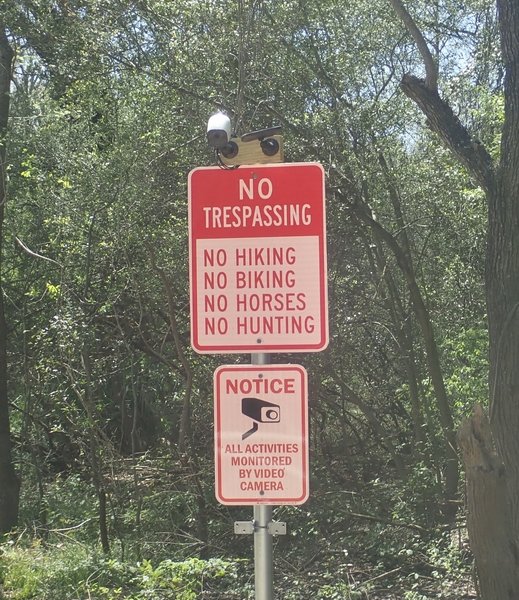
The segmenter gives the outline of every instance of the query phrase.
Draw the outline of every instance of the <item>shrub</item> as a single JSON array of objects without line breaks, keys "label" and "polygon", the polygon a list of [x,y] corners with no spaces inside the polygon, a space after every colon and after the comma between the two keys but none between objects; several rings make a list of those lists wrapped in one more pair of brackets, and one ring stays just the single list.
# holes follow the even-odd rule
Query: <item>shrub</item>
[{"label": "shrub", "polygon": [[84,546],[70,544],[43,549],[40,543],[25,548],[13,545],[4,551],[0,559],[3,586],[13,600],[81,600],[85,598],[92,600],[196,600],[204,594],[221,598],[240,598],[235,595],[238,576],[238,563],[217,559],[203,560],[195,558],[177,562],[166,560],[161,562],[155,567],[148,561],[132,564],[104,557],[98,553],[91,553]]}]

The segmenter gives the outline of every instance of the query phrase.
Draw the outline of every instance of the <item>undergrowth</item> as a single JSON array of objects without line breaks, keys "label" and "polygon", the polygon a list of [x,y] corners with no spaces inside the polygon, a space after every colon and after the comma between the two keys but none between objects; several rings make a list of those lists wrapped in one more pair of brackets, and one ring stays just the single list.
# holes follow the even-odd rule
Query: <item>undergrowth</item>
[{"label": "undergrowth", "polygon": [[48,549],[38,542],[29,547],[10,544],[3,550],[0,561],[0,572],[5,596],[11,600],[136,600],[196,600],[200,598],[221,598],[238,599],[243,596],[236,595],[237,584],[240,562],[220,559],[203,560],[194,558],[179,562],[165,560],[154,566],[147,560],[133,564],[105,557],[84,546],[68,544]]}]

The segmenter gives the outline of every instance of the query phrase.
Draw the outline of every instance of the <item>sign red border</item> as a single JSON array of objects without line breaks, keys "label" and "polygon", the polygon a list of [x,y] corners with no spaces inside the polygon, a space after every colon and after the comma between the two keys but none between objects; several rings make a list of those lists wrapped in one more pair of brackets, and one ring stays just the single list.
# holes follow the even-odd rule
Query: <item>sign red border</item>
[{"label": "sign red border", "polygon": [[[191,339],[193,348],[200,353],[216,354],[222,353],[307,352],[322,351],[328,344],[327,268],[324,170],[319,163],[291,163],[275,165],[256,165],[227,170],[216,167],[203,167],[195,169],[189,174],[188,189],[191,325]],[[210,343],[202,339],[202,316],[198,306],[203,294],[197,283],[202,260],[197,250],[197,243],[210,243],[217,247],[220,242],[222,248],[236,239],[255,239],[284,240],[288,238],[309,239],[317,239],[318,257],[315,261],[319,271],[311,285],[312,293],[318,286],[319,307],[315,315],[318,338],[309,343],[299,338],[290,339],[290,333],[271,343],[264,340],[254,342],[235,339],[240,335],[225,339],[225,334],[213,337],[219,341]],[[290,224],[279,227],[272,224],[272,211],[266,220],[268,224],[251,227],[236,219],[232,207],[238,209],[244,202],[237,197],[239,179],[247,181],[257,180],[261,183],[266,178],[273,182],[273,192],[268,201],[282,207],[304,202],[310,209],[312,217],[310,225]],[[212,227],[207,216],[215,207],[221,211],[227,210],[228,227]],[[253,207],[265,202],[260,198],[249,200]]]},{"label": "sign red border", "polygon": [[[218,501],[225,505],[255,505],[259,504],[280,505],[301,505],[309,498],[309,458],[308,435],[308,386],[306,369],[300,365],[288,364],[277,365],[243,365],[221,366],[214,372],[214,401],[215,473],[215,494]],[[289,419],[289,425],[292,429],[292,434],[281,433],[269,434],[268,425],[263,435],[250,436],[249,440],[256,439],[264,443],[283,440],[284,444],[300,444],[298,459],[300,470],[295,465],[289,475],[293,478],[297,477],[297,486],[301,493],[296,496],[274,494],[270,495],[247,491],[238,497],[229,495],[227,482],[235,479],[235,473],[224,473],[223,445],[229,443],[230,438],[234,445],[242,445],[239,452],[243,452],[246,444],[241,442],[238,418],[242,416],[239,406],[233,405],[234,416],[232,420],[227,415],[227,421],[223,424],[223,410],[228,409],[230,402],[223,389],[226,378],[233,374],[238,376],[259,374],[263,377],[290,373],[298,378],[298,387],[300,394],[296,405],[290,409],[297,411],[297,418]],[[288,406],[280,401],[281,413]],[[222,431],[224,427],[231,427],[231,433]],[[292,438],[294,428],[299,431]]]}]

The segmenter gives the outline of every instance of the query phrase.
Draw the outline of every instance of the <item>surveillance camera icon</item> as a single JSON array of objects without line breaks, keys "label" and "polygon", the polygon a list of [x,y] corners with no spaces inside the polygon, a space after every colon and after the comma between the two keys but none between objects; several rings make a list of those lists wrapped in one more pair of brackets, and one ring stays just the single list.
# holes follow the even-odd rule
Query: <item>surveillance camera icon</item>
[{"label": "surveillance camera icon", "polygon": [[260,423],[280,423],[280,406],[276,404],[257,398],[251,397],[242,398],[242,413],[254,420],[253,427],[242,435],[242,440],[244,440],[257,431]]}]

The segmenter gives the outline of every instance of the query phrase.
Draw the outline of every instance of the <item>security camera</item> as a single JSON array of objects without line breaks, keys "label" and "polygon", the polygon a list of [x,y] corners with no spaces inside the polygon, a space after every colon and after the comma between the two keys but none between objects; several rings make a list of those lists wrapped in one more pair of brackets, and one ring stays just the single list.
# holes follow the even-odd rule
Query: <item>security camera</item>
[{"label": "security camera", "polygon": [[218,112],[209,118],[207,128],[207,139],[209,146],[220,149],[226,146],[230,139],[231,135],[231,122],[229,117],[225,114],[221,112]]},{"label": "security camera", "polygon": [[279,141],[272,136],[281,134],[282,130],[281,125],[255,131],[245,134],[241,136],[241,141],[245,143],[258,140],[262,151],[265,156],[273,157],[279,152],[280,148]]},{"label": "security camera", "polygon": [[256,398],[251,397],[242,398],[242,413],[254,420],[261,423],[280,423],[280,406],[270,402]]}]

